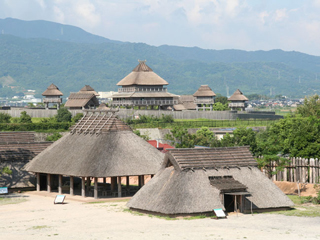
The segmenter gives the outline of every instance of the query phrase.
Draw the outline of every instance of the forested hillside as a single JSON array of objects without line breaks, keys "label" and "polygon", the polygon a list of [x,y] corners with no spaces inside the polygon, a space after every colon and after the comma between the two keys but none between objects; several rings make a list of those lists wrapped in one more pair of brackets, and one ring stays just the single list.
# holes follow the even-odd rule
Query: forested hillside
[{"label": "forested hillside", "polygon": [[[85,32],[78,28],[74,37],[62,40],[44,39],[44,37],[39,38],[35,30],[33,34],[25,35],[21,29],[23,38],[5,34],[0,34],[0,83],[4,86],[19,86],[13,89],[36,89],[39,96],[51,83],[56,84],[67,97],[71,91],[77,91],[86,84],[91,85],[96,91],[111,91],[117,89],[116,83],[132,71],[138,63],[138,59],[147,60],[147,64],[158,74],[169,82],[169,91],[178,94],[193,94],[201,84],[209,84],[213,91],[224,95],[231,94],[238,88],[247,95],[255,93],[269,95],[276,95],[281,94],[293,97],[302,97],[316,93],[320,91],[320,57],[313,56],[296,52],[285,52],[280,50],[248,52],[237,50],[206,50],[198,48],[187,48],[171,46],[163,46],[157,47],[139,43],[124,43],[114,42]],[[55,24],[39,20],[40,29],[53,27],[58,28]],[[74,42],[80,33],[88,36],[86,43]],[[74,31],[72,26],[62,28]],[[65,25],[59,24],[60,28]],[[12,34],[16,33],[12,29]]]}]

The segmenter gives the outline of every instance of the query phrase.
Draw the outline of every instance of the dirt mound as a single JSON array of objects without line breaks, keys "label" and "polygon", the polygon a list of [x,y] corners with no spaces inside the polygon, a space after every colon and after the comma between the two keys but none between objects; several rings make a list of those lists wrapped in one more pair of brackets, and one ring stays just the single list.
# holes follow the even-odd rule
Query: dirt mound
[{"label": "dirt mound", "polygon": [[[274,181],[275,184],[286,194],[298,195],[298,183],[283,181]],[[314,189],[314,184],[299,183],[300,192],[301,196],[310,196],[315,197],[317,194],[317,192],[315,188]]]}]

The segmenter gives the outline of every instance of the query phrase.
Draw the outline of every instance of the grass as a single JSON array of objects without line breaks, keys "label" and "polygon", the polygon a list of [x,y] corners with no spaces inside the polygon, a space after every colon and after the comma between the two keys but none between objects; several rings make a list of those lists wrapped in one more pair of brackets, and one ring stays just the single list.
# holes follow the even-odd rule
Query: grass
[{"label": "grass", "polygon": [[307,217],[320,217],[320,205],[316,205],[311,203],[309,203],[309,197],[301,197],[293,195],[288,195],[288,197],[292,200],[295,205],[293,209],[281,211],[271,212],[271,214],[282,214],[288,216]]},{"label": "grass", "polygon": [[0,205],[16,204],[21,203],[27,201],[27,199],[21,198],[8,198],[0,197]]},{"label": "grass", "polygon": [[52,228],[50,226],[44,225],[40,225],[36,226],[31,226],[33,227],[26,229],[29,230],[38,230],[48,228]]}]

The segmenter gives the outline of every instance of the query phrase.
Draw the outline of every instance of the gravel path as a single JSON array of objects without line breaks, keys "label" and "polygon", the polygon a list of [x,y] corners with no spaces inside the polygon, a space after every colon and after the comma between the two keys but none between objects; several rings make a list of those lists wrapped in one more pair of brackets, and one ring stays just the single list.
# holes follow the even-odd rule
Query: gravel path
[{"label": "gravel path", "polygon": [[87,240],[92,239],[149,239],[223,239],[279,239],[283,240],[288,239],[292,240],[299,239],[320,239],[320,218],[291,217],[274,214],[234,215],[230,216],[226,219],[215,220],[211,218],[190,220],[167,220],[155,217],[137,215],[124,211],[126,202],[111,202],[92,204],[85,203],[66,198],[66,204],[58,205],[53,205],[53,196],[41,196],[25,193],[27,201],[16,204],[4,205],[0,205],[0,239],[10,240],[13,239],[33,240],[38,239],[83,239]]}]

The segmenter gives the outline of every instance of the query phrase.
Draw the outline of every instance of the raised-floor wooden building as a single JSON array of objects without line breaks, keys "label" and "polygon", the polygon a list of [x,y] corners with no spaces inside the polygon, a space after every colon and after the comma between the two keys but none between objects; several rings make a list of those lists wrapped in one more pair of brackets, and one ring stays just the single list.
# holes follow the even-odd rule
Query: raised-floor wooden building
[{"label": "raised-floor wooden building", "polygon": [[230,102],[228,105],[229,109],[230,107],[232,111],[233,110],[241,109],[241,111],[244,111],[247,106],[246,100],[247,102],[248,100],[249,99],[245,96],[243,94],[238,88],[233,94],[232,96],[228,98],[228,102],[229,100]]},{"label": "raised-floor wooden building", "polygon": [[[68,192],[72,195],[75,194],[75,179],[79,180],[79,194],[86,197],[91,191],[96,199],[100,195],[105,196],[110,194],[121,197],[126,194],[122,188],[121,183],[121,178],[126,178],[128,186],[129,176],[139,176],[139,186],[144,185],[144,175],[153,175],[159,170],[164,155],[144,140],[133,133],[130,127],[125,124],[115,116],[115,112],[99,110],[87,110],[84,117],[72,127],[69,133],[57,141],[26,165],[25,169],[37,174],[37,190],[44,189],[50,192],[52,189],[52,179],[56,179],[58,192],[62,193],[62,178],[69,178]],[[111,186],[105,186],[106,178],[111,178]],[[104,181],[98,185],[98,178],[102,178]],[[94,186],[91,190],[91,180],[94,180]],[[126,191],[129,190],[127,185]]]},{"label": "raised-floor wooden building", "polygon": [[75,93],[70,93],[70,94],[66,103],[65,102],[65,107],[69,108],[71,110],[83,109],[81,110],[89,109],[95,109],[99,106],[99,102],[97,98],[99,95],[93,88],[88,85],[85,85],[79,92]]},{"label": "raised-floor wooden building", "polygon": [[204,111],[208,109],[208,110],[212,111],[213,107],[213,105],[215,102],[215,97],[216,95],[208,85],[201,85],[199,89],[193,94],[195,105],[196,103],[196,109],[198,112],[201,108]]},{"label": "raised-floor wooden building", "polygon": [[119,82],[116,85],[121,86],[116,94],[112,95],[112,106],[121,106],[132,107],[132,108],[136,106],[141,107],[151,107],[151,109],[158,106],[158,109],[173,109],[173,105],[178,104],[178,96],[170,93],[166,90],[168,89],[163,86],[168,85],[168,82],[155,73],[153,71],[150,67],[146,65],[145,61],[139,61],[139,64],[134,68],[130,74],[129,74]]},{"label": "raised-floor wooden building", "polygon": [[52,84],[41,94],[44,96],[43,101],[44,105],[45,103],[45,108],[47,109],[49,108],[49,104],[56,104],[58,110],[60,107],[61,102],[62,104],[62,100],[61,96],[63,96],[63,94],[56,85]]}]

